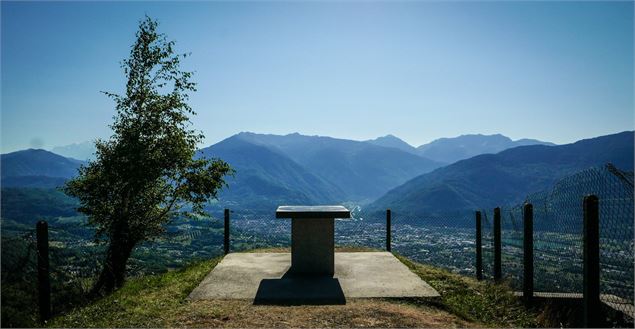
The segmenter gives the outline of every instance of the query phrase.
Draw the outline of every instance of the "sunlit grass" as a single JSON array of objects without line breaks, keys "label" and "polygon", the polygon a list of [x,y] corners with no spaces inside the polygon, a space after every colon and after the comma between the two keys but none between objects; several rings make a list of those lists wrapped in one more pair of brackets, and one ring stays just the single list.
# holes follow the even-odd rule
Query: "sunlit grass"
[{"label": "sunlit grass", "polygon": [[221,258],[214,259],[195,263],[182,269],[161,274],[131,279],[120,289],[114,293],[99,300],[87,306],[75,309],[67,314],[53,319],[48,325],[52,327],[165,327],[171,317],[175,316],[181,309],[187,306],[187,296],[217,264]]},{"label": "sunlit grass", "polygon": [[402,256],[396,255],[403,263],[440,293],[441,297],[440,303],[447,310],[467,320],[478,322],[490,327],[537,327],[536,315],[526,309],[518,297],[514,296],[512,291],[506,284],[495,284],[483,281],[478,281],[472,278],[450,272],[446,270],[431,266],[413,262]]},{"label": "sunlit grass", "polygon": [[[152,327],[197,326],[198,320],[204,325],[212,325],[227,318],[235,318],[253,311],[248,304],[240,303],[188,302],[187,296],[217,264],[221,258],[216,258],[211,260],[195,263],[182,269],[161,274],[130,279],[120,290],[89,305],[77,308],[69,313],[53,319],[48,325],[52,327]],[[482,282],[437,268],[413,262],[402,256],[396,256],[415,273],[440,292],[441,298],[437,300],[417,299],[396,299],[368,300],[365,307],[386,308],[385,304],[409,304],[421,314],[437,314],[444,311],[467,321],[462,325],[501,327],[532,327],[537,326],[534,314],[529,313],[505,285],[498,285]],[[254,252],[286,252],[287,248],[271,248]],[[365,248],[342,248],[337,251],[369,251]],[[318,308],[307,307],[306,312],[325,312]],[[342,318],[340,325],[345,325],[349,319]],[[448,318],[450,327],[456,321]],[[386,318],[388,322],[401,320]],[[269,323],[272,327],[276,323]],[[372,317],[372,311],[368,316]]]}]

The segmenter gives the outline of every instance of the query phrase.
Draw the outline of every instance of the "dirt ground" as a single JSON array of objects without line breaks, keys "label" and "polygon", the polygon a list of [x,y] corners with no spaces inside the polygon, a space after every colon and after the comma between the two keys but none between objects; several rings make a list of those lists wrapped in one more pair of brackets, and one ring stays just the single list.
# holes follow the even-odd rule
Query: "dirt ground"
[{"label": "dirt ground", "polygon": [[311,327],[411,327],[481,327],[477,324],[462,319],[434,306],[423,304],[412,304],[394,300],[372,299],[353,299],[347,301],[346,305],[290,306],[256,306],[245,300],[220,300],[188,302],[176,316],[172,317],[169,326],[176,327],[292,327],[306,328]]}]

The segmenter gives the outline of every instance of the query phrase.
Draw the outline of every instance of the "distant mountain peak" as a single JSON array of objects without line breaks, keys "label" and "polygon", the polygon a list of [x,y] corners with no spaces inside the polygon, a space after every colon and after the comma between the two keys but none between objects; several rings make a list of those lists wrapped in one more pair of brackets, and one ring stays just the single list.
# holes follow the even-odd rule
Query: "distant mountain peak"
[{"label": "distant mountain peak", "polygon": [[503,140],[507,140],[511,141],[512,139],[506,136],[499,133],[493,134],[482,134],[479,133],[475,134],[462,134],[458,136],[454,137],[450,137],[442,138],[441,139],[449,140],[456,139],[486,139],[499,140],[497,139]]},{"label": "distant mountain peak", "polygon": [[386,134],[388,135],[383,136],[370,140],[365,141],[365,142],[379,146],[396,148],[410,153],[415,154],[416,150],[415,148],[406,142],[399,138],[391,134]]},{"label": "distant mountain peak", "polygon": [[77,169],[82,163],[81,161],[59,155],[43,149],[28,149],[0,155],[0,161],[3,165],[0,169],[3,187],[24,185],[35,187],[55,187],[60,185],[67,179],[77,175]]},{"label": "distant mountain peak", "polygon": [[479,134],[464,134],[456,137],[442,138],[437,139],[427,144],[419,146],[416,150],[416,154],[441,162],[450,163],[466,159],[482,154],[494,154],[504,150],[520,146],[535,145],[544,145],[553,146],[555,144],[532,139],[522,139],[515,141],[504,135],[498,133],[489,135]]},{"label": "distant mountain peak", "polygon": [[96,150],[95,146],[93,141],[86,141],[84,142],[74,143],[62,146],[53,147],[50,151],[57,154],[67,157],[82,160],[87,160],[94,159]]}]

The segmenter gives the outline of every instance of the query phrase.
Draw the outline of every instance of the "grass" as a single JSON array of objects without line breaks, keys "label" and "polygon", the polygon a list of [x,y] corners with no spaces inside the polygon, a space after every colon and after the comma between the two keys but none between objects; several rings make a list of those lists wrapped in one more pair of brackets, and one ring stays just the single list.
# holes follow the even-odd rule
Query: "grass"
[{"label": "grass", "polygon": [[[531,327],[536,326],[535,315],[528,313],[506,287],[484,283],[429,266],[416,263],[401,256],[397,257],[412,270],[440,292],[441,298],[435,301],[420,299],[348,299],[346,305],[300,306],[255,306],[249,301],[242,300],[222,301],[190,301],[185,298],[214,267],[221,260],[218,258],[193,264],[180,270],[158,275],[130,279],[120,290],[89,305],[78,308],[49,322],[49,327]],[[368,251],[368,249],[348,248],[338,248],[338,251]],[[265,251],[285,251],[285,249],[269,249]]]},{"label": "grass", "polygon": [[395,256],[412,271],[437,290],[441,296],[440,305],[450,312],[466,320],[483,323],[486,327],[537,327],[536,315],[525,308],[519,298],[514,296],[511,289],[505,284],[495,284],[483,281],[479,281],[438,268],[427,265],[416,263],[400,255]]},{"label": "grass", "polygon": [[67,314],[53,319],[47,326],[54,327],[167,327],[171,319],[178,314],[181,309],[188,307],[186,297],[215,266],[221,258],[214,259],[193,264],[182,269],[161,274],[131,279],[119,290],[87,306],[75,309]]}]

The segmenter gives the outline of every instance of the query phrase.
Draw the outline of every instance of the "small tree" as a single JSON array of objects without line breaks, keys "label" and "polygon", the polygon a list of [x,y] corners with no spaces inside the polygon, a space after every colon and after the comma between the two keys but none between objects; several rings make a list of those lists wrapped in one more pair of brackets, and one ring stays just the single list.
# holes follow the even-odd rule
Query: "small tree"
[{"label": "small tree", "polygon": [[78,176],[67,183],[64,188],[64,192],[79,199],[80,204],[79,211],[87,215],[90,223],[96,227],[96,239],[106,238],[108,246],[103,269],[91,292],[95,294],[108,293],[121,286],[124,282],[127,262],[133,250],[139,243],[159,236],[164,230],[164,224],[179,216],[205,216],[203,206],[209,199],[217,197],[217,191],[225,185],[224,176],[232,172],[228,164],[221,160],[195,159],[196,146],[205,138],[201,133],[192,130],[188,116],[196,114],[187,103],[188,93],[196,90],[195,85],[191,80],[192,72],[180,71],[180,59],[187,56],[173,54],[174,42],[166,39],[165,35],[157,33],[157,22],[148,17],[141,21],[129,58],[123,61],[121,65],[127,79],[125,95],[104,93],[116,101],[116,114],[112,125],[113,135],[106,141],[96,140],[96,159],[81,167]]}]

